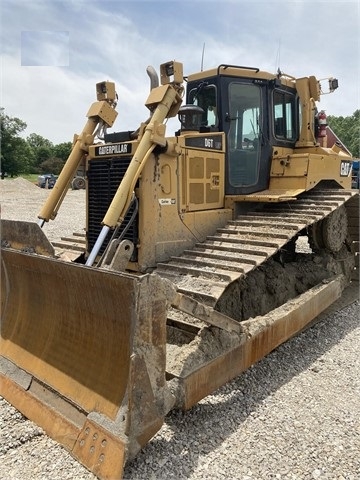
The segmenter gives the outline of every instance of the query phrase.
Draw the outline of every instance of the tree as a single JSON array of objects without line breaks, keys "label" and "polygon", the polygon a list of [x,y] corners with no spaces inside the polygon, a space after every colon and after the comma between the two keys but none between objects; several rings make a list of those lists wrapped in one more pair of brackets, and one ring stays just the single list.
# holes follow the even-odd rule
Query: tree
[{"label": "tree", "polygon": [[328,124],[337,136],[342,142],[349,150],[355,158],[360,158],[360,111],[358,108],[351,116],[345,117],[341,116],[339,117],[328,115],[327,120]]},{"label": "tree", "polygon": [[35,133],[31,133],[26,140],[33,152],[34,157],[34,161],[33,166],[34,170],[41,171],[40,165],[49,159],[54,156],[54,147],[51,141]]},{"label": "tree", "polygon": [[40,148],[41,147],[45,147],[52,148],[53,146],[52,142],[39,135],[35,133],[31,133],[26,139],[27,143],[28,141],[29,146],[35,150]]},{"label": "tree", "polygon": [[33,160],[33,154],[31,149],[25,140],[19,135],[26,129],[27,124],[18,118],[9,116],[5,114],[5,110],[1,107],[0,112],[1,136],[1,174],[3,179],[6,173],[13,177],[21,173],[29,173]]},{"label": "tree", "polygon": [[53,157],[46,160],[40,164],[40,167],[41,173],[52,173],[56,175],[58,175],[61,171],[64,164],[63,160],[60,158]]},{"label": "tree", "polygon": [[64,163],[68,158],[71,152],[72,148],[72,143],[70,142],[63,142],[65,143],[61,143],[54,146],[53,151],[54,157],[57,158],[61,159]]},{"label": "tree", "polygon": [[5,173],[14,176],[23,173],[27,173],[36,172],[40,173],[49,172],[56,174],[60,172],[72,149],[72,142],[66,142],[55,145],[49,140],[35,133],[31,133],[25,140],[21,135],[28,125],[19,118],[13,118],[6,115],[4,109],[0,107],[1,133],[1,172],[4,177]]},{"label": "tree", "polygon": [[[53,170],[49,167],[53,164],[55,165],[55,170],[58,170],[59,160],[62,161],[62,166],[69,156],[72,148],[72,142],[66,142],[54,145],[51,141],[35,133],[31,133],[26,140],[33,151],[35,160],[34,163],[34,168],[40,172],[49,171]],[[55,158],[56,162],[54,163]]]}]

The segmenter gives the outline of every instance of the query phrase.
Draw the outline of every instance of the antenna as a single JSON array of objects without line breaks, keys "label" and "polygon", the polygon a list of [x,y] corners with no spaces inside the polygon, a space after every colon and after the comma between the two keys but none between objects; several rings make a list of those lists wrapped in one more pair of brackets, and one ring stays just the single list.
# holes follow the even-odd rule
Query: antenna
[{"label": "antenna", "polygon": [[201,66],[201,71],[203,71],[203,66],[204,56],[205,46],[205,42],[204,42],[202,51]]},{"label": "antenna", "polygon": [[278,48],[275,61],[275,71],[278,73],[280,70],[280,62],[281,44],[281,39],[279,38],[278,44]]}]

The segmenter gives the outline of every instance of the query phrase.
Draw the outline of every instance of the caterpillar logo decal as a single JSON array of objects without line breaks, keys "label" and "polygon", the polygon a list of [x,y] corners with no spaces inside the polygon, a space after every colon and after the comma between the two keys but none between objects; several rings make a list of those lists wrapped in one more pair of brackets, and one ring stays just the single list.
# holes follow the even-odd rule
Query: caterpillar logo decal
[{"label": "caterpillar logo decal", "polygon": [[342,177],[346,177],[350,176],[352,168],[352,162],[350,161],[341,161],[340,168],[340,176]]},{"label": "caterpillar logo decal", "polygon": [[131,143],[118,143],[116,144],[110,144],[97,146],[95,149],[95,155],[97,156],[101,156],[119,154],[127,154],[131,153],[131,149],[132,145]]}]

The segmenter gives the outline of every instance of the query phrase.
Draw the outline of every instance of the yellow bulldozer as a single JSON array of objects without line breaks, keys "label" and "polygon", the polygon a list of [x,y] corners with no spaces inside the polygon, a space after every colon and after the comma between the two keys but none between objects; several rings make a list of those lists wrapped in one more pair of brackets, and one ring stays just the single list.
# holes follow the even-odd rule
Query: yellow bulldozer
[{"label": "yellow bulldozer", "polygon": [[[171,61],[160,65],[160,81],[155,69],[149,66],[150,92],[145,104],[150,116],[135,130],[108,132],[117,118],[115,84],[107,81],[96,84],[97,100],[91,105],[83,132],[75,138],[73,149],[36,222],[2,221],[1,348],[1,395],[67,449],[78,460],[101,479],[122,478],[125,461],[130,461],[161,427],[168,412],[174,408],[186,410],[306,327],[337,299],[358,274],[359,230],[359,191],[351,188],[352,158],[335,145],[328,149],[324,135],[324,117],[316,110],[321,94],[333,92],[339,84],[333,77],[320,82],[313,76],[298,78],[279,72],[274,75],[255,68],[225,64],[184,77],[182,63]],[[86,165],[86,243],[70,262],[64,253],[66,241],[60,250],[49,241],[42,230],[44,223],[54,219],[80,164]],[[179,130],[172,136],[166,136],[166,119],[179,116]],[[302,240],[308,248],[298,248]]]}]

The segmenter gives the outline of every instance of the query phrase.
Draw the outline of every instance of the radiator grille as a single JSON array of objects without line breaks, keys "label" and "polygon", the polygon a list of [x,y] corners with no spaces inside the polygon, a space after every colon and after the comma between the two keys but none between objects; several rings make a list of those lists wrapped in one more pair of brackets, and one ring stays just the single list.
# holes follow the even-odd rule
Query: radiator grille
[{"label": "radiator grille", "polygon": [[[89,252],[91,251],[100,233],[102,227],[101,223],[124,175],[131,160],[131,156],[125,157],[122,156],[105,159],[94,159],[89,161],[87,174],[88,178],[88,218],[87,239]],[[133,242],[136,247],[138,240],[138,219],[137,215],[132,225],[123,237]],[[121,227],[118,233],[119,237],[130,219],[135,207],[133,205],[129,210]],[[110,231],[104,242],[102,247],[99,253],[102,254],[107,246],[113,232]],[[137,250],[135,247],[133,256],[130,260],[137,261]]]}]

